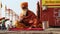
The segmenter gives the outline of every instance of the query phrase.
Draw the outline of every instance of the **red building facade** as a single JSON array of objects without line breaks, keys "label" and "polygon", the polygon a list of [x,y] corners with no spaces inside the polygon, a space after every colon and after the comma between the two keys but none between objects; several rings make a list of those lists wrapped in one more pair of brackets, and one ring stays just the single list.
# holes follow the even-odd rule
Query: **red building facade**
[{"label": "red building facade", "polygon": [[[46,9],[44,11],[42,5],[42,0],[40,0],[40,20],[41,22],[46,21],[48,21],[50,27],[51,26],[60,26],[60,8],[58,7],[54,7],[50,8],[52,7],[46,7],[45,5]],[[56,5],[56,6],[60,6],[60,5]],[[50,6],[55,6],[53,5],[52,5]],[[49,6],[49,5],[48,4],[48,6]]]},{"label": "red building facade", "polygon": [[41,21],[48,21],[49,22],[49,26],[60,26],[60,22],[59,24],[60,20],[60,16],[59,13],[60,9],[59,11],[60,8],[51,8],[47,8],[47,10],[43,10],[41,14],[43,15],[39,17],[41,17]]}]

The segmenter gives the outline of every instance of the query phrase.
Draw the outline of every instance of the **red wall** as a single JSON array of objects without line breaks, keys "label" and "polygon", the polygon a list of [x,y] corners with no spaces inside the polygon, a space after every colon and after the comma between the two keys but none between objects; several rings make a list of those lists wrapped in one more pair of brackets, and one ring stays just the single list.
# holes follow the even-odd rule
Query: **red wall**
[{"label": "red wall", "polygon": [[[59,21],[58,23],[56,17],[54,17],[54,10],[57,12],[59,11],[57,10],[60,10],[60,8],[46,8],[48,9],[43,11],[42,8],[42,0],[40,0],[40,19],[41,23],[43,21],[49,21],[49,26],[60,26],[60,16],[59,19],[58,17]],[[58,13],[57,14],[56,12],[55,16],[58,16]],[[59,4],[58,6],[60,6]]]},{"label": "red wall", "polygon": [[[41,14],[40,19],[42,21],[48,21],[49,22],[49,26],[60,26],[60,23],[57,23],[56,21],[56,17],[54,17],[55,13],[54,15],[54,11],[57,11],[57,13],[60,8],[55,9],[53,8],[47,8],[47,10],[43,10],[39,12],[41,12],[40,16]],[[57,15],[57,14],[56,13],[56,15]]]}]

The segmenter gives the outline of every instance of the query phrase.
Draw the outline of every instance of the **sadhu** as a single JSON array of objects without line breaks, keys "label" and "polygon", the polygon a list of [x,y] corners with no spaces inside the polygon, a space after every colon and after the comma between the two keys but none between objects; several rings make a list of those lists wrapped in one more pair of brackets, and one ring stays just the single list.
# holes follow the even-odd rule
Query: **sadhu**
[{"label": "sadhu", "polygon": [[23,2],[22,4],[21,2],[22,14],[21,12],[19,19],[20,17],[20,21],[17,20],[16,23],[17,21],[16,26],[16,28],[25,28],[32,27],[30,28],[35,27],[33,28],[37,27],[37,18],[35,14],[31,11],[28,9],[28,2]]}]

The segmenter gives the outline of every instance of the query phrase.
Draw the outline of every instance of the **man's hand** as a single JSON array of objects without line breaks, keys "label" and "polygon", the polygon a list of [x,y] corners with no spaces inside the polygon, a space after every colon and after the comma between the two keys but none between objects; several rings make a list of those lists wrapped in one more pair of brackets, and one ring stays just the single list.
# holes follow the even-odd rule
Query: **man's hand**
[{"label": "man's hand", "polygon": [[30,20],[29,23],[33,23],[33,20]]},{"label": "man's hand", "polygon": [[23,13],[22,15],[21,13],[19,18],[21,21],[24,17]]},{"label": "man's hand", "polygon": [[2,23],[0,20],[0,25]]}]

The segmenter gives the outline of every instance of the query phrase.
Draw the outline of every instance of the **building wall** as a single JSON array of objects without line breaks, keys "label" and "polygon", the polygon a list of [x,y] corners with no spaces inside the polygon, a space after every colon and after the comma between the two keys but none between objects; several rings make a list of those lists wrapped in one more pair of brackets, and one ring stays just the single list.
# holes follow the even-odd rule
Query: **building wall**
[{"label": "building wall", "polygon": [[47,8],[46,10],[42,10],[41,13],[41,17],[40,15],[42,23],[44,21],[48,21],[49,22],[49,26],[60,26],[60,19],[59,15],[60,13],[59,12],[60,8]]}]

